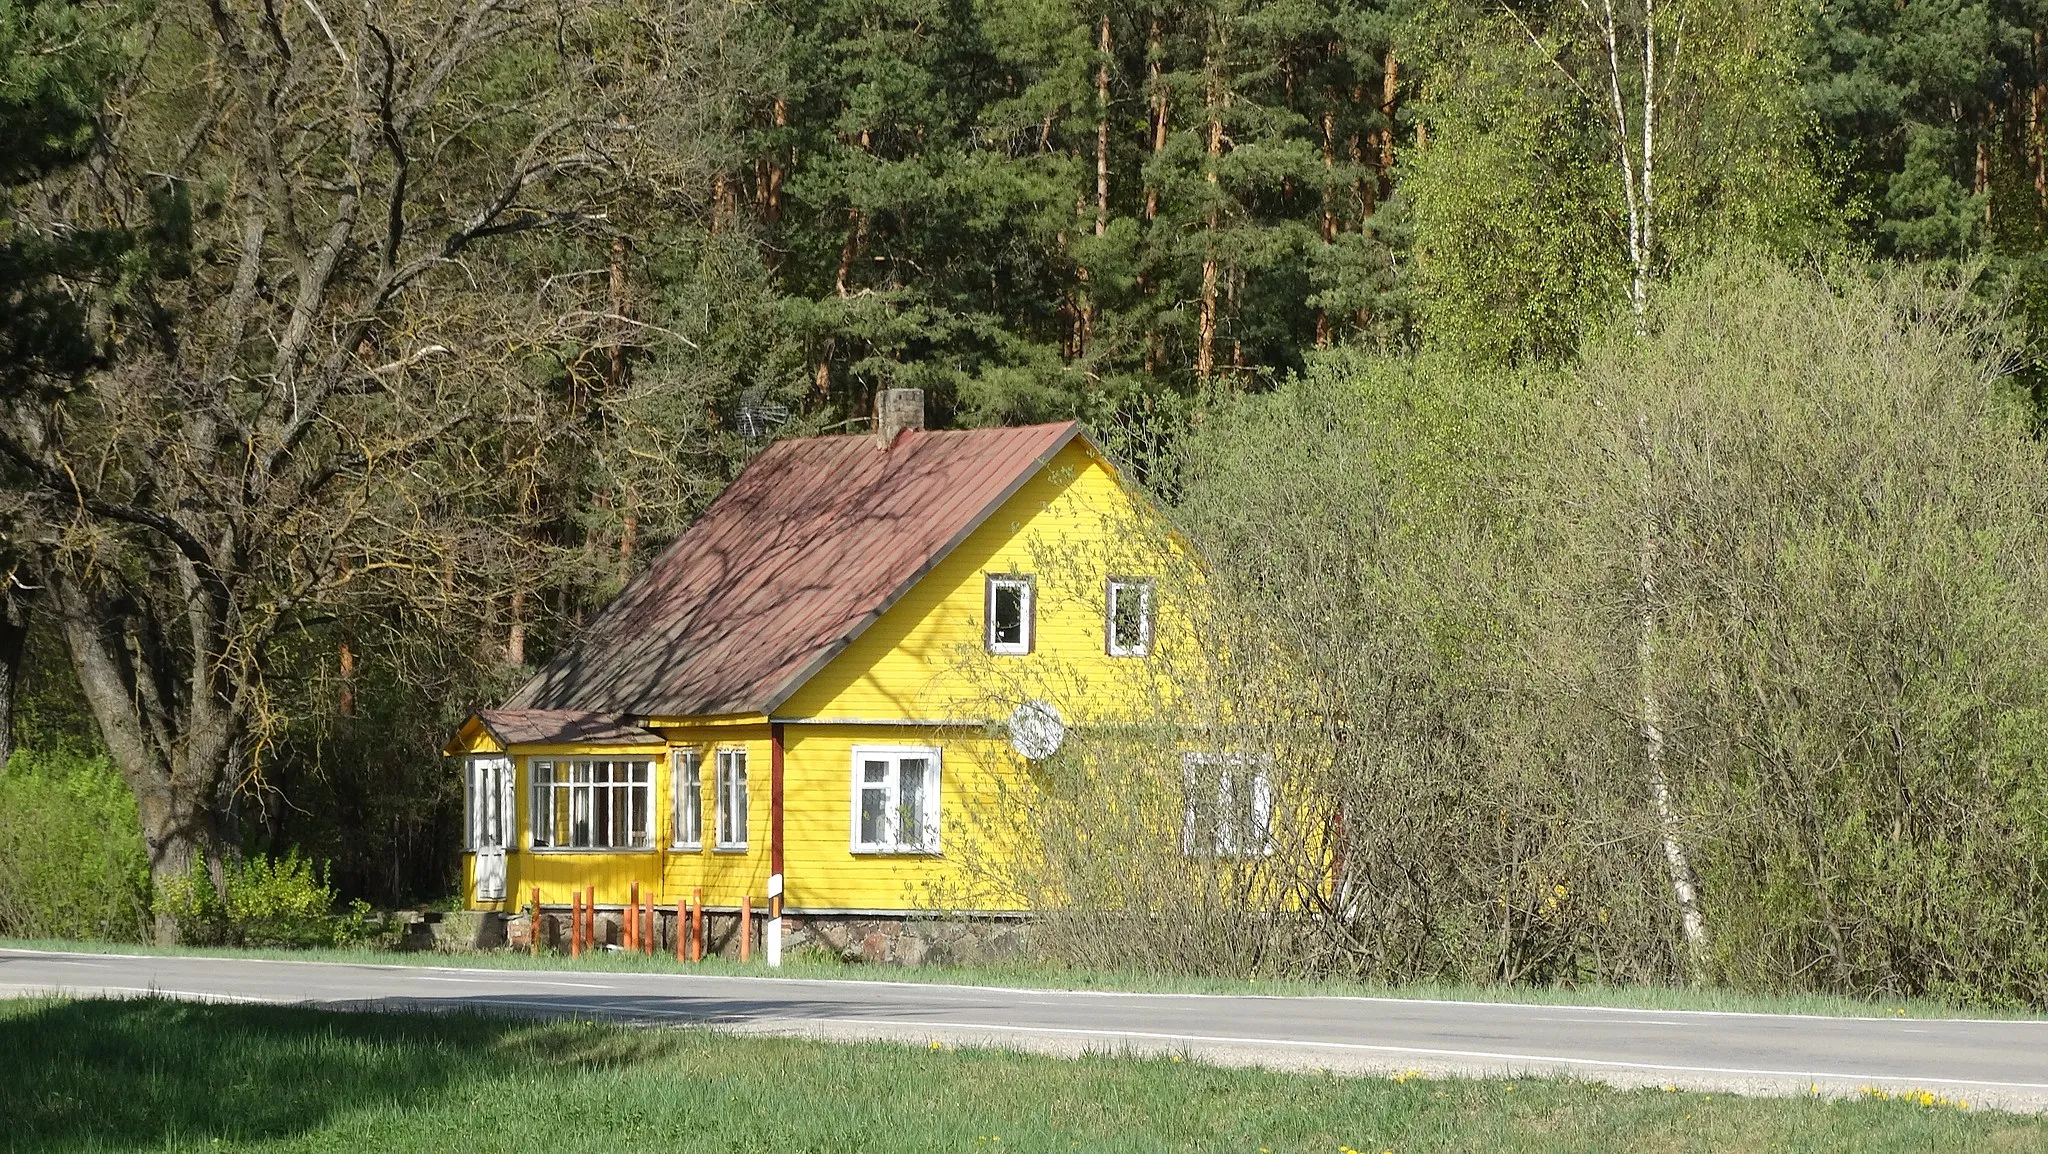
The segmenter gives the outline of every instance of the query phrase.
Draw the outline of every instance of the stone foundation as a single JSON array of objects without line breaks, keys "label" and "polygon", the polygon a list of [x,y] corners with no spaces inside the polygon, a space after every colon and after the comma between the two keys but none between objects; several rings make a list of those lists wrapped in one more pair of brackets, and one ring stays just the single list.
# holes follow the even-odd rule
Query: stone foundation
[{"label": "stone foundation", "polygon": [[503,947],[507,944],[507,920],[503,914],[491,911],[399,911],[392,919],[397,929],[397,948],[401,950],[469,953]]},{"label": "stone foundation", "polygon": [[1018,959],[1029,946],[1028,922],[1022,917],[979,915],[944,916],[832,914],[808,914],[785,917],[785,953],[810,948],[831,952],[843,961],[885,965],[964,965]]},{"label": "stone foundation", "polygon": [[[784,920],[784,957],[807,951],[828,954],[843,961],[885,965],[956,965],[1012,960],[1023,956],[1030,942],[1027,919],[1010,915],[787,914]],[[738,960],[740,919],[736,910],[705,910],[705,956]],[[468,916],[499,919],[502,928],[496,943],[521,952],[532,949],[532,919],[529,915],[473,914]],[[545,951],[565,953],[569,950],[569,912],[544,909],[540,919],[540,947]],[[678,928],[674,910],[656,910],[653,951],[672,958],[675,954]],[[619,910],[600,910],[596,916],[597,948],[623,945],[623,916]],[[757,913],[750,919],[751,957],[762,959],[766,918]],[[433,944],[415,948],[460,949],[437,940]]]}]

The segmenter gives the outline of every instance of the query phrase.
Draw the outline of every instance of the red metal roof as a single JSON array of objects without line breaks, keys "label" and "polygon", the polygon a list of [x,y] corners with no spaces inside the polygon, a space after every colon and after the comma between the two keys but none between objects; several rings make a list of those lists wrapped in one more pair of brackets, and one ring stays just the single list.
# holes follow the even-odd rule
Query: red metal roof
[{"label": "red metal roof", "polygon": [[537,673],[507,703],[512,708],[570,709],[642,717],[677,717],[770,712],[828,662],[1080,432],[1075,422],[1033,426],[959,431],[908,430],[885,451],[868,435],[803,438],[776,443],[757,457],[689,530],[591,622],[576,643]]},{"label": "red metal roof", "polygon": [[661,736],[645,729],[621,722],[618,718],[586,711],[550,709],[498,709],[479,711],[477,718],[496,739],[506,746],[569,743],[625,745],[665,744]]}]

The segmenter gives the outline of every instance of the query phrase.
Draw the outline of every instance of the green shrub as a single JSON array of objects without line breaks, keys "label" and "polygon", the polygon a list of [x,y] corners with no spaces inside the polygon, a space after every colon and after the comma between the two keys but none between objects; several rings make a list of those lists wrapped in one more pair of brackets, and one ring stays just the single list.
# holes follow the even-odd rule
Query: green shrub
[{"label": "green shrub", "polygon": [[357,900],[345,914],[336,914],[338,899],[325,864],[318,868],[294,849],[279,859],[256,854],[230,863],[225,870],[226,894],[224,902],[204,873],[197,872],[163,886],[157,897],[157,911],[170,914],[179,926],[181,939],[189,943],[295,947],[347,945],[367,938],[369,906]]},{"label": "green shrub", "polygon": [[135,804],[123,780],[105,758],[68,751],[56,752],[22,749],[0,771],[0,934],[18,937],[118,940],[138,940],[146,936],[149,905],[148,867]]}]

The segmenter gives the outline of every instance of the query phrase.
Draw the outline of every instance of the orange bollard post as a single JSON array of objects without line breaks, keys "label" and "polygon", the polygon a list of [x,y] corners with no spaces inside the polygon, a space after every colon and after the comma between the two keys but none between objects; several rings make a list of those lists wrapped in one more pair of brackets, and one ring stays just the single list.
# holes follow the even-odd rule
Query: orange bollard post
[{"label": "orange bollard post", "polygon": [[739,919],[739,961],[744,964],[749,961],[751,940],[751,895],[742,895]]},{"label": "orange bollard post", "polygon": [[656,940],[656,917],[651,897],[642,907],[643,931],[639,938],[642,952],[650,956],[655,952]]},{"label": "orange bollard post", "polygon": [[692,908],[692,961],[701,961],[705,952],[702,888],[698,887],[693,891]]},{"label": "orange bollard post", "polygon": [[579,959],[582,948],[582,910],[581,906],[582,894],[580,890],[572,890],[570,932],[570,957]]},{"label": "orange bollard post", "polygon": [[585,949],[595,949],[599,944],[597,940],[597,925],[595,907],[595,886],[585,887],[584,913],[585,925],[584,941]]},{"label": "orange bollard post", "polygon": [[686,960],[686,903],[679,897],[676,904],[676,915],[674,936],[675,952],[675,959],[679,964]]},{"label": "orange bollard post", "polygon": [[622,944],[627,952],[637,952],[638,944],[638,910],[640,902],[639,883],[636,881],[631,884],[629,901],[626,913]]}]

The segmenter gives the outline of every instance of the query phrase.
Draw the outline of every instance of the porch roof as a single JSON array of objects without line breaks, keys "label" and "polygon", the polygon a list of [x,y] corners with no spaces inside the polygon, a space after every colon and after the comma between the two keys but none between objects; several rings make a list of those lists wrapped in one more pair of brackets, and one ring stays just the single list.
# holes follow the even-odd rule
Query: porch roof
[{"label": "porch roof", "polygon": [[476,717],[489,733],[508,748],[515,746],[560,744],[589,744],[622,746],[665,745],[665,739],[652,731],[625,722],[615,715],[581,710],[515,708],[479,711]]}]

